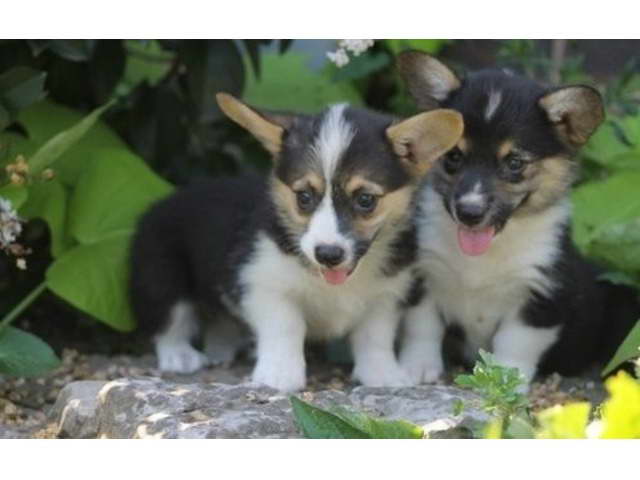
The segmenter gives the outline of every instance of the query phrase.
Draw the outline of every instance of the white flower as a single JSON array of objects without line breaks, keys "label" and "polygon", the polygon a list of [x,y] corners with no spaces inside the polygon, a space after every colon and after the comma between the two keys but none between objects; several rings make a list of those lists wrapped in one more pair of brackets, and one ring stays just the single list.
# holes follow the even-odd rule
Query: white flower
[{"label": "white flower", "polygon": [[354,56],[358,56],[365,51],[373,46],[375,40],[367,39],[345,39],[338,42],[338,49],[334,52],[327,52],[327,56],[336,66],[340,68],[348,64],[350,60],[348,52],[349,52]]},{"label": "white flower", "polygon": [[351,52],[354,56],[358,56],[365,51],[373,46],[375,40],[369,39],[344,39],[339,42],[339,47],[346,50]]},{"label": "white flower", "polygon": [[22,230],[22,226],[19,218],[10,201],[0,197],[0,247],[5,248],[13,243]]},{"label": "white flower", "polygon": [[349,57],[344,49],[340,48],[335,52],[327,52],[327,56],[329,60],[336,64],[337,67],[341,68],[349,63]]},{"label": "white flower", "polygon": [[16,261],[16,265],[18,269],[22,270],[26,270],[27,266],[26,261],[24,258],[18,258]]}]

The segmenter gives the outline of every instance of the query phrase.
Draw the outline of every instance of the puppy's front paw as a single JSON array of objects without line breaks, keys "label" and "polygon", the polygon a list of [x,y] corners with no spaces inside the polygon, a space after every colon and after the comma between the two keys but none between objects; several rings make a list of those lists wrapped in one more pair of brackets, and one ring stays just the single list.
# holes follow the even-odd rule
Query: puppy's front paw
[{"label": "puppy's front paw", "polygon": [[208,364],[208,358],[202,353],[193,348],[190,344],[181,344],[163,345],[161,344],[157,346],[158,367],[162,372],[171,372],[183,374],[188,374],[196,372]]},{"label": "puppy's front paw", "polygon": [[372,361],[356,365],[353,371],[353,379],[359,381],[362,385],[372,387],[398,387],[411,386],[415,384],[398,364],[395,360],[392,361]]},{"label": "puppy's front paw", "polygon": [[275,362],[259,361],[254,370],[252,376],[252,381],[258,383],[263,384],[284,392],[292,392],[302,390],[306,385],[305,364],[292,364],[296,362]]},{"label": "puppy's front paw", "polygon": [[444,372],[444,368],[442,360],[439,355],[429,355],[419,351],[403,351],[400,356],[400,365],[414,384],[429,383],[435,383],[440,379]]}]

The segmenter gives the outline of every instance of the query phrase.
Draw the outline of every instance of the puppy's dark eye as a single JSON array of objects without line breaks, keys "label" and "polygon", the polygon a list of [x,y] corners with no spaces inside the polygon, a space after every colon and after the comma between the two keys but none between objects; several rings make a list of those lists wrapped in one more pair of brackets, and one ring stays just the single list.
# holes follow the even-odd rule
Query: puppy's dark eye
[{"label": "puppy's dark eye", "polygon": [[462,152],[459,148],[455,147],[446,154],[444,161],[444,168],[446,172],[450,175],[454,174],[458,171],[462,164],[464,158],[464,154]]},{"label": "puppy's dark eye", "polygon": [[357,210],[364,213],[368,213],[372,212],[375,208],[377,203],[377,197],[371,194],[365,193],[358,193],[355,198],[355,205]]},{"label": "puppy's dark eye", "polygon": [[300,210],[305,212],[310,211],[313,207],[315,202],[314,195],[309,191],[304,190],[296,192],[297,202],[298,206]]},{"label": "puppy's dark eye", "polygon": [[512,153],[505,158],[505,163],[508,169],[512,173],[518,173],[522,171],[525,167],[525,163],[523,159],[516,154]]}]

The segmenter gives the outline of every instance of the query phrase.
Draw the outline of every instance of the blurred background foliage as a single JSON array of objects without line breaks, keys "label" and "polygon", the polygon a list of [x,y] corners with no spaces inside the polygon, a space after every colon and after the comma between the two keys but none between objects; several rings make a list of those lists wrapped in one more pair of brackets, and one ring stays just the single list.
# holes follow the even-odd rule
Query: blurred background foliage
[{"label": "blurred background foliage", "polygon": [[104,351],[138,349],[136,342],[101,326],[95,319],[123,332],[134,327],[127,308],[125,287],[127,239],[138,215],[154,200],[201,175],[232,174],[269,167],[268,158],[253,138],[223,117],[215,102],[214,93],[226,90],[252,104],[269,109],[316,112],[329,103],[343,101],[405,116],[416,111],[393,68],[394,55],[407,48],[432,52],[461,72],[486,67],[509,68],[550,84],[585,83],[597,86],[607,101],[608,118],[582,154],[583,172],[575,192],[575,240],[584,252],[610,267],[609,279],[640,286],[640,79],[636,57],[639,41],[491,40],[381,40],[340,68],[328,60],[326,53],[337,49],[337,40],[2,40],[0,44],[0,165],[3,169],[0,187],[12,181],[5,167],[15,163],[20,156],[30,159],[60,132],[72,130],[90,112],[110,102],[110,106],[59,154],[52,169],[56,177],[47,182],[27,178],[28,196],[20,200],[16,185],[3,187],[0,193],[21,204],[18,213],[29,220],[20,239],[31,252],[27,258],[28,268],[22,271],[8,255],[0,256],[0,318],[43,282],[57,295],[43,294],[18,320],[19,325],[42,336],[59,348],[98,334]]}]

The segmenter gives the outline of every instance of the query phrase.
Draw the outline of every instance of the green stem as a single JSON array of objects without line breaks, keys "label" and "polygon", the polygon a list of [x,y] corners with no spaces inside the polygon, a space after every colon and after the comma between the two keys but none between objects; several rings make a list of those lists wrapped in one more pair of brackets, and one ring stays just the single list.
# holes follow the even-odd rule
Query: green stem
[{"label": "green stem", "polygon": [[43,282],[35,288],[18,304],[0,321],[0,333],[7,327],[47,288],[46,282]]}]

